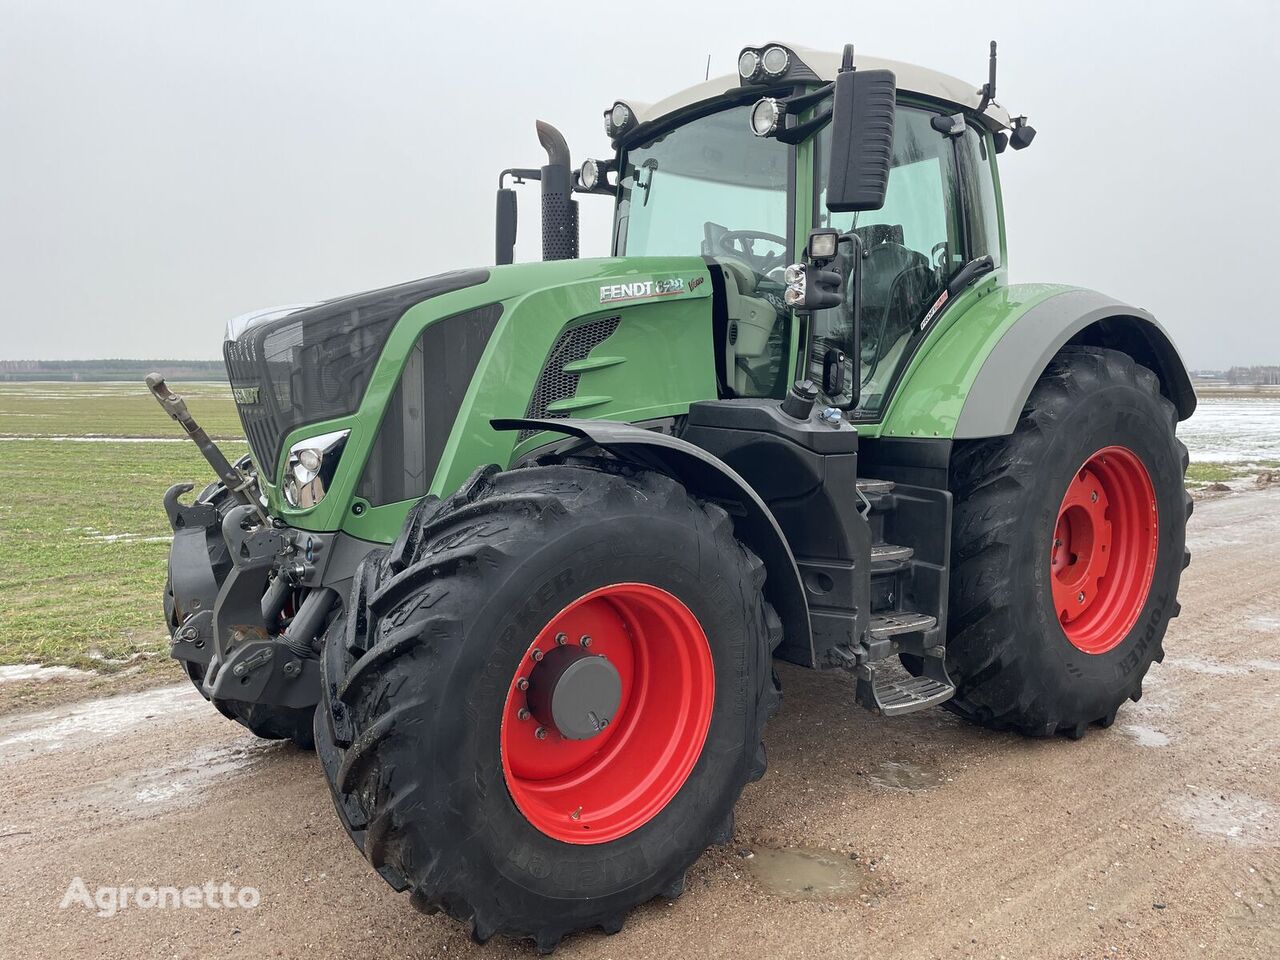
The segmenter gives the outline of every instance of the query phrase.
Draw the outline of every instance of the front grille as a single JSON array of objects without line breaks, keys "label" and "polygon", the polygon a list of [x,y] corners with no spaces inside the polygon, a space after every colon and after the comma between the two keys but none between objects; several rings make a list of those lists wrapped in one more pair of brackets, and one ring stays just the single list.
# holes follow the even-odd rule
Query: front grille
[{"label": "front grille", "polygon": [[[567,364],[587,358],[594,349],[610,337],[617,328],[620,318],[616,316],[586,322],[562,331],[555,342],[537,380],[525,414],[525,419],[564,418],[564,413],[548,413],[548,406],[554,402],[575,396],[580,374],[563,370]],[[517,442],[521,442],[540,431],[525,428],[518,433]]]}]

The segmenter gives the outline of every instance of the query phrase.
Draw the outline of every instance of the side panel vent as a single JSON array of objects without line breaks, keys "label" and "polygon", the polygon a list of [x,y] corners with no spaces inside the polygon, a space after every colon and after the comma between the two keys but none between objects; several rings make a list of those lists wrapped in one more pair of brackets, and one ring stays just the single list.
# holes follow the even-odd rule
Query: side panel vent
[{"label": "side panel vent", "polygon": [[[527,419],[543,419],[549,417],[563,417],[564,414],[548,413],[548,405],[575,396],[578,387],[579,373],[564,371],[566,365],[586,359],[592,351],[610,337],[617,328],[620,318],[616,316],[582,323],[561,332],[551,350],[536,383],[525,414]],[[538,431],[520,430],[516,442],[522,442]]]}]

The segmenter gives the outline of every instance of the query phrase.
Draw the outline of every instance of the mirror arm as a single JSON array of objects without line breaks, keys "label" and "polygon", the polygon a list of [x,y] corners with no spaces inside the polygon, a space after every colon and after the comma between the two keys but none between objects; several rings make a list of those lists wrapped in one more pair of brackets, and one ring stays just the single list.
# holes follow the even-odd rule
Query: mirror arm
[{"label": "mirror arm", "polygon": [[831,120],[832,116],[831,110],[827,111],[801,124],[779,130],[774,136],[778,141],[790,145],[794,145],[802,142],[817,132]]}]

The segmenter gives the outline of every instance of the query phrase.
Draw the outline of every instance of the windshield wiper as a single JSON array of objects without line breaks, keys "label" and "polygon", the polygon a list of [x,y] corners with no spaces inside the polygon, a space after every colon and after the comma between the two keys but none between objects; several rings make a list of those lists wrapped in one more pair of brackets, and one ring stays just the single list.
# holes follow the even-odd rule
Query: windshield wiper
[{"label": "windshield wiper", "polygon": [[641,171],[648,170],[648,177],[643,181],[637,176],[637,187],[643,191],[642,207],[647,206],[649,198],[654,174],[658,168],[658,164],[657,160],[653,158],[649,158],[642,163]]}]

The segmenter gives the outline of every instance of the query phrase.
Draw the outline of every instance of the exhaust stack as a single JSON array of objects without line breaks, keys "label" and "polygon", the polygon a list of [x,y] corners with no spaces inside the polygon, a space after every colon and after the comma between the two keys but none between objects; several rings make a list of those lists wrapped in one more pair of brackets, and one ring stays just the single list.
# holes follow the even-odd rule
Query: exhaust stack
[{"label": "exhaust stack", "polygon": [[579,252],[578,202],[572,198],[572,181],[570,153],[565,138],[556,128],[542,121],[536,121],[538,139],[548,155],[548,162],[541,169],[542,260],[546,261],[578,258]]}]

